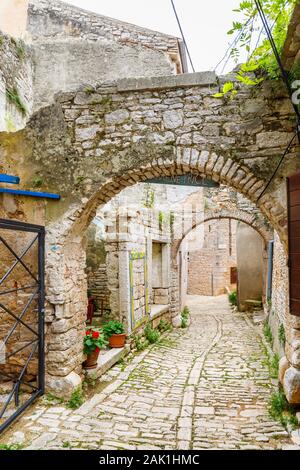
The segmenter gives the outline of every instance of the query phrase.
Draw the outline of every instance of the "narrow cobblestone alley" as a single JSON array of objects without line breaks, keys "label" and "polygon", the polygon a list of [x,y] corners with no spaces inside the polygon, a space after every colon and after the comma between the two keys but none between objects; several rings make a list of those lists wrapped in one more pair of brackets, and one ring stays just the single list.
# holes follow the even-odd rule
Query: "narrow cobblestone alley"
[{"label": "narrow cobblestone alley", "polygon": [[104,382],[110,382],[102,391],[86,402],[78,410],[69,410],[62,405],[56,406],[43,405],[43,399],[28,411],[2,438],[2,442],[8,442],[14,431],[25,432],[27,449],[52,449],[71,448],[94,449],[264,449],[279,449],[289,444],[289,438],[284,428],[268,417],[267,405],[273,386],[270,380],[260,336],[250,322],[241,313],[232,313],[225,296],[215,298],[191,296],[188,303],[192,314],[192,323],[188,330],[173,330],[157,344],[138,355],[128,365],[118,364],[103,377]]}]

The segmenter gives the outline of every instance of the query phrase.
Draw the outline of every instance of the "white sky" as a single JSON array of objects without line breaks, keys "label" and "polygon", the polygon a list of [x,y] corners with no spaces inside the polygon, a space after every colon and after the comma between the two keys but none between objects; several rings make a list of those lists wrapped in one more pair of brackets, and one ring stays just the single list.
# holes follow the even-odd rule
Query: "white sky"
[{"label": "white sky", "polygon": [[[231,27],[232,21],[238,17],[232,10],[239,5],[240,0],[174,0],[192,57],[196,71],[213,70],[224,54],[233,37],[226,34]],[[145,27],[177,36],[180,36],[170,0],[63,0],[66,2],[88,10]],[[230,62],[225,71],[227,72],[233,68],[234,64]]]}]

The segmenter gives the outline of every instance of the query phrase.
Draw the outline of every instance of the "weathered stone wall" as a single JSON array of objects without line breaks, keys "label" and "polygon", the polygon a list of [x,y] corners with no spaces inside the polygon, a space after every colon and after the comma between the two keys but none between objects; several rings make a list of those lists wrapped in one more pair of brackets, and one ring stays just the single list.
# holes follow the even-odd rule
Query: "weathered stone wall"
[{"label": "weathered stone wall", "polygon": [[31,113],[33,104],[33,74],[32,53],[30,48],[21,39],[14,39],[8,36],[4,35],[0,33],[0,132],[3,131],[13,132],[25,126],[28,118]]},{"label": "weathered stone wall", "polygon": [[236,221],[222,219],[224,220],[213,220],[204,224],[204,246],[198,251],[189,251],[188,276],[188,294],[193,295],[210,295],[214,296],[227,293],[227,288],[231,289],[231,267],[236,267]]},{"label": "weathered stone wall", "polygon": [[45,38],[67,38],[74,37],[83,39],[89,41],[97,41],[101,38],[109,39],[124,45],[140,44],[147,48],[172,53],[178,53],[178,38],[144,28],[104,16],[84,10],[57,0],[30,0],[29,4],[28,19],[28,30],[35,41]]},{"label": "weathered stone wall", "polygon": [[272,293],[270,310],[269,321],[272,330],[273,338],[273,345],[275,350],[281,355],[283,354],[284,345],[280,342],[279,335],[279,330],[281,326],[286,328],[287,320],[289,313],[289,282],[288,263],[286,254],[284,248],[281,243],[277,233],[275,231],[274,236],[273,263],[272,282]]},{"label": "weathered stone wall", "polygon": [[[13,164],[28,186],[34,174],[42,181],[40,188],[59,191],[63,197],[60,203],[47,203],[47,297],[49,304],[47,312],[49,344],[55,354],[50,355],[48,369],[52,375],[49,385],[63,389],[72,371],[80,372],[82,359],[81,341],[86,310],[85,246],[84,234],[98,206],[104,204],[125,187],[155,176],[178,175],[193,172],[206,176],[236,189],[255,203],[265,185],[293,132],[290,104],[282,90],[275,90],[266,83],[258,90],[241,90],[236,99],[228,102],[212,98],[218,87],[213,74],[193,74],[174,77],[122,81],[101,86],[93,93],[77,92],[58,97],[55,104],[37,113],[25,130],[14,135],[1,135],[1,155],[5,171]],[[266,195],[260,199],[258,206],[277,230],[283,243],[287,240],[286,222],[285,177],[299,169],[300,163],[294,148],[289,155]],[[178,302],[178,293],[172,293],[173,300]],[[172,282],[176,283],[176,275],[172,272]],[[58,356],[63,363],[55,361]]]}]

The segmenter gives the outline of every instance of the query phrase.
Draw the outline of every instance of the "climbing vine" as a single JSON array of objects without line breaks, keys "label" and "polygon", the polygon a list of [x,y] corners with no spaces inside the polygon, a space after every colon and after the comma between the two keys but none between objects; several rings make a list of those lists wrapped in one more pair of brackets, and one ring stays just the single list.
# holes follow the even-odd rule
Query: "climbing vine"
[{"label": "climbing vine", "polygon": [[[239,3],[239,8],[233,11],[238,14],[238,20],[234,21],[231,28],[228,32],[229,35],[237,35],[230,50],[229,57],[233,59],[237,65],[242,56],[246,55],[247,59],[243,64],[238,67],[235,77],[236,81],[248,86],[255,86],[262,82],[265,78],[276,79],[280,78],[280,71],[269,40],[266,35],[254,0],[244,0]],[[262,6],[268,21],[279,55],[282,52],[291,15],[296,5],[300,0],[260,0]],[[225,83],[221,91],[214,96],[221,97],[228,94],[232,97],[237,93],[236,83],[231,81]]]}]

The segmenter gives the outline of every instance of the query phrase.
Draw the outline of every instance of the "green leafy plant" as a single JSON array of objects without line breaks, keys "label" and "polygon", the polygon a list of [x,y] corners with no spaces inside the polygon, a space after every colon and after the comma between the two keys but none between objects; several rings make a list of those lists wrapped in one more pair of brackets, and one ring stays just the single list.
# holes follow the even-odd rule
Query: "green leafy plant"
[{"label": "green leafy plant", "polygon": [[231,292],[230,292],[228,296],[229,303],[233,306],[237,306],[237,291],[235,290]]},{"label": "green leafy plant", "polygon": [[55,405],[64,403],[64,398],[58,397],[55,395],[51,393],[47,393],[43,398],[45,404],[48,405]]},{"label": "green leafy plant", "polygon": [[147,183],[145,186],[144,193],[144,199],[143,203],[144,207],[148,208],[152,208],[154,207],[155,197],[155,192],[153,188],[151,187],[151,183]]},{"label": "green leafy plant", "polygon": [[123,334],[125,330],[124,328],[124,324],[116,320],[112,320],[107,323],[103,325],[103,331],[105,338],[109,338],[114,334]]},{"label": "green leafy plant", "polygon": [[78,386],[73,392],[70,399],[67,404],[67,407],[71,409],[76,409],[80,407],[84,402],[84,396],[83,391],[81,386]]},{"label": "green leafy plant", "polygon": [[272,332],[267,320],[264,323],[263,333],[267,341],[271,346],[272,348],[273,344],[273,337]]},{"label": "green leafy plant", "polygon": [[181,328],[187,328],[189,324],[190,311],[188,307],[186,306],[185,306],[182,311],[181,314]]},{"label": "green leafy plant", "polygon": [[171,323],[168,322],[163,319],[161,319],[157,327],[158,330],[162,333],[168,331],[169,331],[173,328],[172,327]]},{"label": "green leafy plant", "polygon": [[150,323],[148,323],[145,328],[144,330],[144,334],[147,340],[150,344],[153,344],[157,342],[159,338],[160,335],[158,331],[152,328]]},{"label": "green leafy plant", "polygon": [[165,220],[165,214],[161,211],[159,211],[158,221],[159,223],[159,230],[162,231],[164,222]]},{"label": "green leafy plant", "polygon": [[12,88],[7,88],[6,91],[6,96],[9,102],[15,106],[19,111],[22,115],[24,118],[27,114],[27,110],[24,104],[19,96],[18,91],[15,86]]},{"label": "green leafy plant", "polygon": [[83,341],[84,345],[84,352],[87,356],[88,355],[92,354],[95,350],[99,349],[99,350],[104,348],[108,344],[101,330],[98,329],[93,327],[90,327],[86,329],[86,333]]},{"label": "green leafy plant", "polygon": [[135,335],[133,338],[137,351],[142,351],[148,347],[150,342],[141,335]]},{"label": "green leafy plant", "polygon": [[71,445],[69,441],[63,441],[62,443],[62,447],[65,448],[71,448]]},{"label": "green leafy plant", "polygon": [[33,178],[32,182],[32,186],[35,187],[41,187],[43,183],[43,178],[40,176],[35,176],[37,177]]},{"label": "green leafy plant", "polygon": [[175,215],[173,211],[171,211],[169,216],[170,226],[170,232],[172,239],[174,236],[174,227],[175,219]]},{"label": "green leafy plant", "polygon": [[294,408],[288,403],[283,391],[281,389],[277,392],[274,392],[271,396],[269,403],[268,410],[270,416],[275,420],[280,422],[284,426],[291,425],[292,429],[296,427],[298,422],[296,417]]},{"label": "green leafy plant", "polygon": [[285,329],[283,324],[280,324],[278,332],[278,336],[280,344],[283,346],[285,345],[286,341]]},{"label": "green leafy plant", "polygon": [[[240,17],[238,21],[234,21],[232,26],[228,33],[230,35],[236,35],[229,56],[237,63],[239,62],[241,51],[244,50],[247,56],[247,61],[239,67],[235,77],[237,84],[239,83],[249,86],[255,86],[261,83],[266,77],[277,80],[280,76],[280,70],[274,54],[269,40],[263,33],[260,17],[257,9],[254,0],[244,0],[240,2],[239,8],[234,10]],[[260,0],[268,21],[271,26],[273,38],[280,55],[282,52],[292,11],[299,0]],[[230,82],[226,82],[221,91],[213,96],[220,98],[228,94],[232,97],[237,91],[237,87],[236,83]],[[258,29],[262,31],[257,33]]]},{"label": "green leafy plant", "polygon": [[17,450],[21,450],[23,446],[20,444],[0,444],[0,450],[6,450],[10,451]]},{"label": "green leafy plant", "polygon": [[271,378],[277,379],[278,377],[279,367],[279,363],[280,359],[278,354],[276,352],[272,357],[269,363],[269,367],[270,373]]}]

